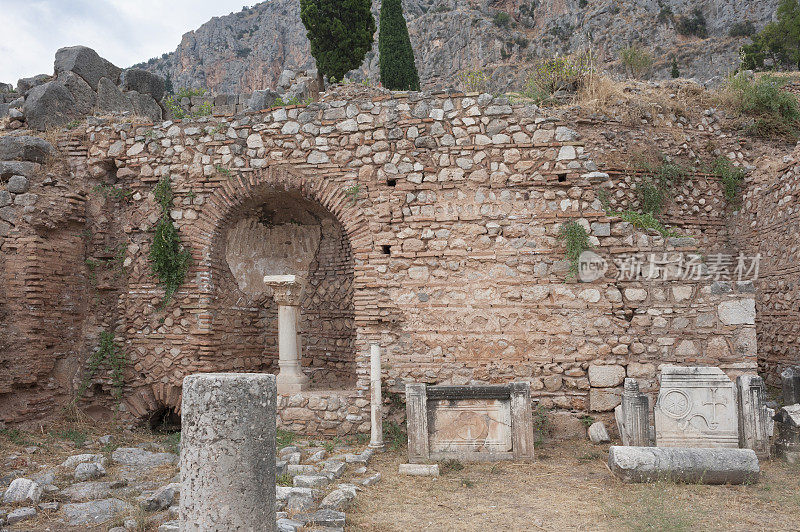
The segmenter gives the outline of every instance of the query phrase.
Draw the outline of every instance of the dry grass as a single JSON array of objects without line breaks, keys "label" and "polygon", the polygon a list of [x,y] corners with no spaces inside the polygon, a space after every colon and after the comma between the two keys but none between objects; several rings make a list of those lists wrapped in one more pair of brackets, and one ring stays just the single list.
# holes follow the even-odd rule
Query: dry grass
[{"label": "dry grass", "polygon": [[761,483],[749,486],[712,486],[665,483],[646,485],[625,485],[611,475],[606,466],[607,448],[586,443],[561,442],[545,445],[533,463],[466,464],[463,470],[453,471],[437,479],[399,476],[396,468],[404,459],[403,453],[389,453],[375,457],[371,465],[382,473],[383,481],[359,494],[354,509],[348,513],[349,530],[377,531],[434,530],[438,531],[535,530],[800,530],[800,468],[775,461],[764,463]]}]

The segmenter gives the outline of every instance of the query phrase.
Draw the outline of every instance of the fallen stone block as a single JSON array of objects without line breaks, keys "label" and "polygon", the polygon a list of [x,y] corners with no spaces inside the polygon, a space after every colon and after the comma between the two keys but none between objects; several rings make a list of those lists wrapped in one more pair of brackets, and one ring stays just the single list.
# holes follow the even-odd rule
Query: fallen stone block
[{"label": "fallen stone block", "polygon": [[21,508],[18,508],[10,512],[6,518],[8,524],[10,525],[35,517],[37,513],[36,509],[32,507],[25,507]]},{"label": "fallen stone block", "polygon": [[610,438],[603,422],[595,422],[589,427],[588,434],[591,441],[596,444],[610,442]]},{"label": "fallen stone block", "polygon": [[3,496],[3,503],[10,504],[28,502],[36,504],[40,501],[42,493],[42,489],[39,484],[29,479],[23,478],[17,478],[12,481],[6,490]]},{"label": "fallen stone block", "polygon": [[24,135],[14,136],[8,135],[0,138],[0,160],[6,160],[27,161],[37,163],[45,163],[49,157],[57,154],[57,152],[51,144],[45,140],[38,137]]},{"label": "fallen stone block", "polygon": [[303,523],[306,525],[315,525],[318,527],[344,527],[345,523],[345,513],[333,510],[323,509],[313,513],[299,514],[294,516],[294,519]]},{"label": "fallen stone block", "polygon": [[432,476],[439,477],[439,468],[438,464],[399,464],[399,474],[417,476]]},{"label": "fallen stone block", "polygon": [[337,510],[342,510],[346,508],[355,497],[355,490],[338,488],[330,493],[321,501],[320,506],[322,508]]},{"label": "fallen stone block", "polygon": [[84,462],[77,465],[74,472],[74,479],[77,481],[87,481],[105,476],[106,472],[104,468],[100,463],[92,462]]},{"label": "fallen stone block", "polygon": [[378,472],[374,474],[361,480],[360,483],[363,486],[370,486],[378,483],[381,479],[381,474]]},{"label": "fallen stone block", "polygon": [[125,465],[141,467],[153,467],[168,464],[175,464],[178,459],[177,455],[170,453],[156,453],[137,448],[121,447],[115,450],[112,454],[112,461]]},{"label": "fallen stone block", "polygon": [[737,484],[757,482],[760,470],[758,459],[754,451],[749,449],[707,448],[669,448],[612,446],[609,450],[608,466],[612,472],[624,482],[636,483],[651,482],[662,480],[691,483],[718,484]]},{"label": "fallen stone block", "polygon": [[298,475],[293,478],[293,485],[296,487],[306,487],[310,488],[319,487],[323,487],[329,484],[330,480],[326,476],[320,475]]},{"label": "fallen stone block", "polygon": [[286,473],[292,476],[303,474],[313,474],[318,471],[316,467],[312,465],[300,464],[288,464],[286,467]]},{"label": "fallen stone block", "polygon": [[69,504],[65,504],[62,509],[69,525],[93,525],[105,523],[119,514],[128,513],[134,509],[131,504],[118,499],[110,498],[102,500],[81,503]]}]

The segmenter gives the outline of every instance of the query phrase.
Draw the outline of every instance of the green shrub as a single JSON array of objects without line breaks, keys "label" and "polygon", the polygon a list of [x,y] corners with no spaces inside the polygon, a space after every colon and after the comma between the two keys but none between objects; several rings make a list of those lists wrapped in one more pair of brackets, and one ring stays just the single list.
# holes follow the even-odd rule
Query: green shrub
[{"label": "green shrub", "polygon": [[63,430],[51,432],[51,436],[55,437],[62,440],[72,441],[76,447],[82,447],[87,439],[87,435],[85,432],[75,429],[67,429]]},{"label": "green shrub", "polygon": [[679,236],[676,232],[667,229],[662,222],[651,213],[644,214],[632,211],[624,211],[622,212],[613,212],[608,214],[611,216],[620,216],[626,222],[630,223],[636,228],[644,230],[654,230],[659,233],[662,237]]},{"label": "green shrub", "polygon": [[281,429],[276,429],[276,446],[279,448],[287,446],[291,444],[294,440],[296,436],[292,432]]},{"label": "green shrub", "polygon": [[727,201],[732,204],[738,206],[739,191],[746,175],[744,170],[733,165],[729,159],[723,156],[721,156],[714,161],[712,168],[712,173],[722,182],[723,186],[724,195]]},{"label": "green shrub", "polygon": [[494,14],[493,22],[497,27],[508,28],[510,24],[511,19],[509,14],[501,11]]},{"label": "green shrub", "polygon": [[671,71],[670,73],[672,78],[679,78],[680,76],[680,72],[678,67],[677,58],[673,57],[671,65]]},{"label": "green shrub", "polygon": [[173,193],[169,176],[165,176],[156,186],[154,193],[162,212],[156,225],[152,244],[149,255],[152,270],[158,278],[159,283],[165,291],[161,306],[165,306],[172,296],[182,285],[191,263],[191,253],[182,247],[179,234],[170,217],[170,209],[172,205]]},{"label": "green shrub", "polygon": [[570,278],[577,278],[579,271],[579,259],[581,254],[585,251],[593,247],[589,241],[589,236],[584,227],[574,221],[563,223],[559,231],[558,238],[566,243],[566,257],[570,262]]},{"label": "green shrub", "polygon": [[106,364],[110,367],[113,386],[112,387],[112,395],[116,398],[121,398],[124,385],[124,368],[126,360],[125,353],[117,345],[115,341],[114,333],[110,331],[102,331],[100,334],[100,344],[97,350],[93,352],[88,361],[88,367],[79,387],[75,399],[80,398],[90,385],[101,365]]},{"label": "green shrub", "polygon": [[691,16],[681,16],[676,19],[675,26],[678,33],[682,35],[691,35],[703,38],[707,37],[707,28],[705,16],[700,8],[695,8],[692,12]]},{"label": "green shrub", "polygon": [[769,23],[758,33],[751,36],[753,42],[742,47],[740,51],[742,69],[758,70],[787,68],[794,70],[800,70],[800,3],[796,0],[780,0],[777,11],[777,20]]},{"label": "green shrub", "polygon": [[733,105],[740,114],[751,119],[746,129],[753,135],[764,137],[778,137],[793,141],[800,137],[800,106],[794,96],[781,90],[786,81],[770,76],[763,76],[756,79],[749,79],[743,72],[729,78],[727,90],[731,97]]},{"label": "green shrub", "polygon": [[283,473],[276,478],[276,484],[279,486],[293,486],[293,477],[287,473]]},{"label": "green shrub", "polygon": [[535,63],[527,79],[523,94],[538,101],[548,100],[554,93],[560,90],[573,92],[578,90],[583,84],[587,76],[591,74],[594,70],[592,53],[586,52],[579,52],[579,53],[542,60]]},{"label": "green shrub", "polygon": [[479,70],[468,70],[460,72],[457,78],[461,84],[461,87],[464,92],[487,92],[488,84],[489,79],[483,71]]},{"label": "green shrub", "polygon": [[737,22],[732,25],[729,30],[729,36],[734,38],[739,37],[750,37],[756,33],[756,27],[752,21],[743,21],[741,22]]},{"label": "green shrub", "polygon": [[641,78],[649,74],[652,69],[654,61],[653,55],[647,50],[637,45],[629,45],[620,50],[620,60],[625,69],[626,73],[629,77]]}]

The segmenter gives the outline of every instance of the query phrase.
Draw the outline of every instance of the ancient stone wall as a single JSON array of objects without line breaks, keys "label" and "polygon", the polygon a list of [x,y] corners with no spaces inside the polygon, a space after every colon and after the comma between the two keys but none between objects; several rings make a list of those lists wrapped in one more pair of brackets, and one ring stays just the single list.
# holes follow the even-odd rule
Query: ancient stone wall
[{"label": "ancient stone wall", "polygon": [[[71,173],[64,177],[86,202],[113,210],[106,248],[124,250],[122,272],[110,282],[116,308],[102,314],[128,356],[122,409],[141,419],[162,408],[179,409],[181,379],[190,373],[213,371],[276,371],[275,310],[266,298],[242,290],[227,255],[232,228],[253,217],[264,222],[265,206],[283,205],[289,214],[272,228],[288,224],[320,226],[319,246],[307,266],[311,286],[302,305],[303,363],[323,390],[279,398],[282,425],[298,431],[367,432],[369,344],[376,341],[385,348],[384,377],[391,391],[402,391],[406,382],[449,383],[528,381],[542,406],[581,411],[610,411],[618,402],[623,377],[641,378],[644,390],[653,391],[660,363],[718,364],[732,375],[756,368],[755,312],[752,285],[677,279],[662,271],[653,282],[639,275],[619,281],[615,261],[636,254],[697,256],[731,246],[719,183],[707,175],[690,176],[670,203],[667,218],[679,236],[664,237],[644,232],[605,211],[597,191],[606,189],[616,210],[635,203],[636,172],[622,172],[614,157],[645,146],[639,138],[656,139],[662,152],[678,157],[702,150],[714,128],[687,124],[684,136],[607,121],[579,121],[486,95],[396,93],[391,96],[351,87],[306,107],[277,108],[258,113],[158,124],[115,123],[94,119],[67,135]],[[165,308],[147,257],[159,211],[152,189],[168,175],[176,195],[170,214],[192,256],[192,267],[181,289]],[[587,284],[570,279],[560,227],[571,220],[587,228],[594,251],[611,265],[605,275]],[[85,402],[112,406],[110,374],[101,369]],[[100,325],[84,316],[84,326],[65,334],[85,341],[87,358]],[[737,138],[727,138],[720,150],[742,153]],[[27,230],[22,224],[6,234],[6,246]],[[96,224],[103,211],[89,211],[87,225]],[[42,195],[34,208],[44,208],[54,195]],[[29,418],[13,409],[9,421]]]},{"label": "ancient stone wall", "polygon": [[761,254],[759,277],[756,296],[758,318],[757,323],[759,342],[759,369],[769,385],[780,386],[780,372],[788,365],[796,364],[800,358],[800,266],[800,214],[797,207],[797,194],[800,187],[800,167],[797,162],[798,154],[796,150],[792,155],[779,158],[772,164],[760,169],[757,176],[749,181],[743,197],[742,207],[735,220],[736,235],[744,251],[752,255]]}]

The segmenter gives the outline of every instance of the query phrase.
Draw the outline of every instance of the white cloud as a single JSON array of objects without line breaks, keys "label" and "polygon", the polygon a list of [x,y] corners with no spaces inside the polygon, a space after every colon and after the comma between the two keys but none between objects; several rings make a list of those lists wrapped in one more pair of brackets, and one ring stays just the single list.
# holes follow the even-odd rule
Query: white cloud
[{"label": "white cloud", "polygon": [[52,73],[54,55],[58,48],[80,44],[93,48],[103,57],[120,67],[126,67],[173,50],[177,47],[183,34],[200,26],[211,18],[240,10],[243,5],[254,5],[243,0],[0,0],[0,11],[2,15],[3,35],[0,41],[0,82],[16,83],[17,79],[43,73]]}]

